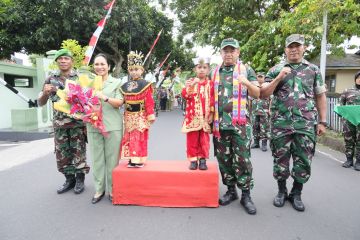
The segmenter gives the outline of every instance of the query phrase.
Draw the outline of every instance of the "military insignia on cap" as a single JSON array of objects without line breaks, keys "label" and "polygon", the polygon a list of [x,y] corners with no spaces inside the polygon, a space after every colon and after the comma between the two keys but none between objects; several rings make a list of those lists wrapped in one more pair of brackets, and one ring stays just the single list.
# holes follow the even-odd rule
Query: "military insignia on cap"
[{"label": "military insignia on cap", "polygon": [[135,51],[131,51],[128,55],[127,58],[128,56],[128,68],[131,68],[137,66],[143,66],[143,60],[142,62],[143,54],[140,52]]},{"label": "military insignia on cap", "polygon": [[196,57],[198,58],[193,58],[192,60],[195,66],[199,64],[210,64],[210,58],[208,57]]}]

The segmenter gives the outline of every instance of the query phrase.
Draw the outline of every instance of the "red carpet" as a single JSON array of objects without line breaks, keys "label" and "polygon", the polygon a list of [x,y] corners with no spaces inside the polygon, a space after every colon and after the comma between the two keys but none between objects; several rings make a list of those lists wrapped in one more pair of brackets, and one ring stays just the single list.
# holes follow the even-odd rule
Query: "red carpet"
[{"label": "red carpet", "polygon": [[127,161],[121,161],[119,165],[113,170],[113,204],[150,206],[171,207],[218,207],[219,187],[219,181],[218,166],[216,161],[208,161],[207,165],[209,169],[205,171],[198,170],[192,171],[188,169],[189,162],[185,160],[183,161],[163,161],[149,160],[143,168],[127,168]]}]

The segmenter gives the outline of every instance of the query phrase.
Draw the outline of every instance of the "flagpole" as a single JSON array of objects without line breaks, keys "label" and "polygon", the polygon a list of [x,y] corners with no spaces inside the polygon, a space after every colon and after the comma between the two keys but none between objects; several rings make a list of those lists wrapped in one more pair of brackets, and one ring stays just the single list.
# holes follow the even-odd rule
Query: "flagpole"
[{"label": "flagpole", "polygon": [[103,19],[98,22],[97,26],[98,26],[94,33],[93,34],[90,40],[89,45],[85,53],[85,56],[84,63],[87,67],[89,65],[91,58],[98,42],[100,35],[102,32],[105,26],[107,19],[110,18],[111,12],[116,0],[113,0],[113,1],[106,5],[104,8],[108,10],[107,14],[106,15]]},{"label": "flagpole", "polygon": [[157,43],[159,39],[161,34],[162,34],[163,29],[161,29],[159,33],[158,32],[157,36],[152,45],[143,62],[143,64],[144,66],[146,62],[154,48]]}]

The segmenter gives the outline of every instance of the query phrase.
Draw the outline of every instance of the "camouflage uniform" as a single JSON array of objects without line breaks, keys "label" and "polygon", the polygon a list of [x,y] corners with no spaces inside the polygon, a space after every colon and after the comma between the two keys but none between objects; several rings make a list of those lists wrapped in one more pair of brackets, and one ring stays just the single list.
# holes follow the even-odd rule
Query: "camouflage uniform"
[{"label": "camouflage uniform", "polygon": [[304,60],[299,64],[291,64],[287,62],[277,65],[270,69],[266,76],[266,82],[271,81],[277,77],[283,67],[290,67],[293,71],[283,81],[284,84],[281,86],[282,82],[279,83],[279,90],[274,90],[271,108],[271,141],[270,145],[274,159],[273,175],[276,180],[285,180],[290,176],[289,163],[291,155],[293,156],[293,167],[290,175],[299,183],[306,183],[310,177],[311,171],[311,162],[315,151],[316,133],[315,129],[317,122],[317,111],[315,101],[316,95],[324,93],[326,89],[318,67]]},{"label": "camouflage uniform", "polygon": [[269,110],[270,104],[270,98],[266,99],[253,99],[252,102],[252,107],[253,133],[253,137],[258,140],[261,139],[267,140],[269,138],[270,126],[269,120],[270,114]]},{"label": "camouflage uniform", "polygon": [[[350,122],[344,119],[343,122],[343,130],[345,145],[345,154],[348,160],[349,159],[353,159],[355,153],[356,151],[356,159],[360,159],[360,125],[356,126],[354,125]],[[340,100],[340,104],[343,105],[360,105],[360,89],[356,88],[356,85],[355,87],[348,89],[345,90],[341,95]]]},{"label": "camouflage uniform", "polygon": [[[248,110],[247,113],[247,124],[239,126],[232,126],[232,111],[227,111],[226,106],[232,106],[233,88],[233,66],[227,67],[223,65],[220,69],[220,80],[218,92],[219,100],[219,108],[220,138],[213,137],[215,155],[218,161],[223,183],[224,185],[231,186],[237,185],[241,190],[249,190],[253,187],[252,166],[250,159],[251,120]],[[252,68],[247,67],[247,77],[249,81],[257,81],[255,73]],[[251,102],[247,101],[247,109],[249,109]]]},{"label": "camouflage uniform", "polygon": [[[54,109],[53,112],[53,125],[55,134],[54,138],[55,146],[55,151],[57,162],[57,167],[58,171],[66,175],[73,175],[76,173],[88,173],[90,169],[86,162],[86,129],[84,124],[81,120],[77,120],[68,116],[68,115]],[[61,78],[59,71],[46,79],[44,84],[52,84],[57,87],[65,85],[63,76]],[[72,80],[77,80],[78,77],[76,72],[72,71],[67,79]],[[54,92],[49,98],[53,103],[60,99]]]}]

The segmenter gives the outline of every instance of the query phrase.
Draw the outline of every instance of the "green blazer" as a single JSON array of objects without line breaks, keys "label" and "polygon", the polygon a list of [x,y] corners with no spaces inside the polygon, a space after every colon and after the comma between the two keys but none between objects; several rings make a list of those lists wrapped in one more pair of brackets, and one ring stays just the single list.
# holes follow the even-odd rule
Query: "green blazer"
[{"label": "green blazer", "polygon": [[[101,100],[102,108],[103,122],[105,126],[105,130],[108,132],[113,131],[122,131],[123,127],[123,115],[120,110],[111,106],[108,102],[103,102],[105,101]],[[104,82],[103,81],[103,86],[102,91],[104,95],[110,98],[123,99],[123,96],[120,91],[120,86],[121,88],[122,83],[120,79],[116,79],[112,77],[109,75],[108,79]],[[88,132],[99,132],[98,130],[94,128],[89,124],[87,124],[87,128]]]}]

